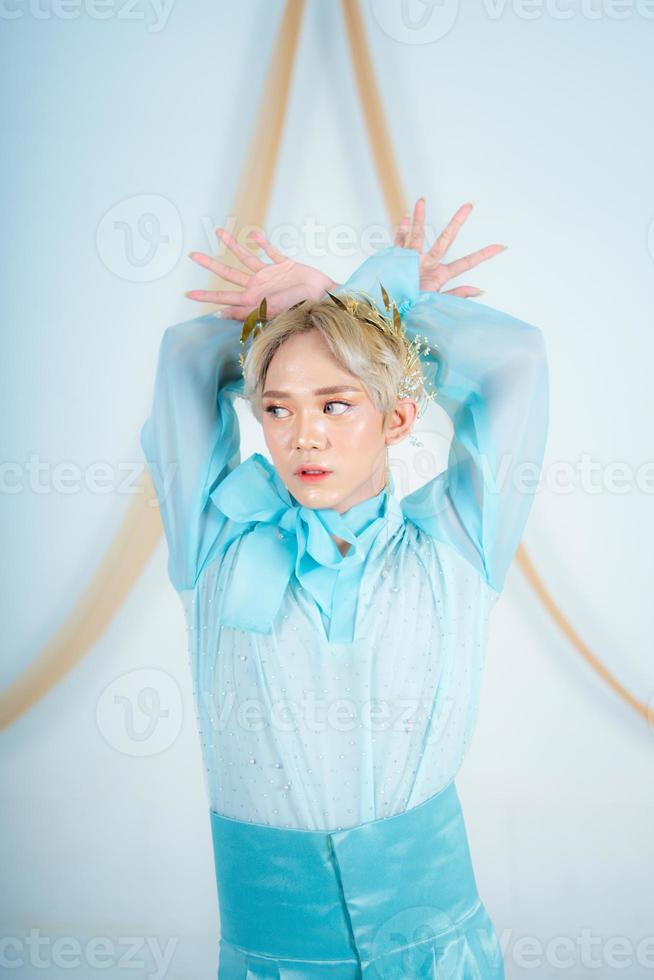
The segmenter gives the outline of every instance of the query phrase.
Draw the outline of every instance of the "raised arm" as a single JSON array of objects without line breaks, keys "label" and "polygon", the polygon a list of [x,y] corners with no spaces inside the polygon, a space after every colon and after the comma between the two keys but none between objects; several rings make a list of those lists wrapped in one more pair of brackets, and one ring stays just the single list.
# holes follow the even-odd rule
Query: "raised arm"
[{"label": "raised arm", "polygon": [[140,440],[156,491],[168,548],[168,573],[173,586],[179,591],[192,587],[212,547],[229,532],[227,520],[209,501],[210,492],[240,462],[239,425],[233,402],[234,395],[242,393],[243,381],[239,362],[241,322],[218,319],[210,313],[167,328],[160,345],[151,411],[141,430]]},{"label": "raised arm", "polygon": [[178,591],[193,587],[204,564],[227,547],[243,530],[243,525],[229,521],[209,499],[214,489],[240,462],[240,433],[233,398],[243,393],[243,377],[238,355],[244,353],[240,341],[244,318],[266,297],[269,317],[277,314],[300,300],[319,296],[334,283],[318,270],[284,257],[261,234],[257,240],[273,262],[264,262],[242,246],[224,229],[217,229],[220,238],[245,267],[245,271],[199,252],[189,253],[193,261],[237,286],[241,290],[193,291],[186,294],[192,299],[225,305],[219,315],[207,314],[170,327],[164,332],[158,359],[151,413],[141,430],[140,440],[155,486],[169,552],[168,568],[170,580]]},{"label": "raised arm", "polygon": [[412,248],[390,246],[366,260],[338,291],[362,290],[374,299],[384,313],[380,282],[397,305],[409,338],[422,333],[432,350],[422,358],[425,371],[437,390],[436,400],[450,416],[454,431],[446,470],[401,500],[404,515],[428,534],[454,547],[498,593],[503,589],[505,577],[519,543],[532,504],[546,444],[548,421],[548,370],[544,336],[539,329],[516,318],[457,295],[420,289],[420,253]]}]

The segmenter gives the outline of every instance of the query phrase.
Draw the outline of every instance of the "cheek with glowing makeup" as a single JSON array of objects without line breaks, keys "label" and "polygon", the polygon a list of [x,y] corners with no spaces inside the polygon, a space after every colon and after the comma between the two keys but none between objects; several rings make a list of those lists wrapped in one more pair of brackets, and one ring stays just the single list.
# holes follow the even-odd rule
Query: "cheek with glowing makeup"
[{"label": "cheek with glowing makeup", "polygon": [[[263,420],[264,434],[273,464],[289,491],[303,503],[335,507],[341,502],[352,503],[373,495],[383,486],[385,475],[385,442],[382,430],[382,414],[369,402],[339,401],[326,402],[322,414],[304,432],[304,437],[299,439],[297,423],[290,408],[284,406],[264,405]],[[303,477],[294,472],[302,460],[308,460],[331,471],[325,477]]]},{"label": "cheek with glowing makeup", "polygon": [[[384,481],[385,439],[382,431],[383,415],[377,411],[358,378],[344,371],[335,360],[318,332],[311,330],[292,336],[280,346],[272,357],[263,387],[263,425],[266,442],[274,466],[290,492],[302,502],[312,506],[322,506],[343,509],[378,492]],[[294,471],[303,463],[321,465],[332,472],[322,479],[309,481],[300,480]],[[319,392],[318,387],[332,390]]]}]

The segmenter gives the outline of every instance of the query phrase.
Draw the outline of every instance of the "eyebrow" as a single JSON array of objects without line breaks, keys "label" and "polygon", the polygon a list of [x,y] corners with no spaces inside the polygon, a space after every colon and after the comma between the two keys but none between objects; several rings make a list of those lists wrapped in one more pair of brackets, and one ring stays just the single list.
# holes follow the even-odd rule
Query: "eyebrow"
[{"label": "eyebrow", "polygon": [[[350,391],[353,392],[359,392],[363,389],[356,387],[345,385],[335,385],[314,389],[313,395],[323,395],[332,394]],[[263,393],[262,397],[275,397],[279,398],[292,397],[290,392],[278,390],[268,390]]]}]

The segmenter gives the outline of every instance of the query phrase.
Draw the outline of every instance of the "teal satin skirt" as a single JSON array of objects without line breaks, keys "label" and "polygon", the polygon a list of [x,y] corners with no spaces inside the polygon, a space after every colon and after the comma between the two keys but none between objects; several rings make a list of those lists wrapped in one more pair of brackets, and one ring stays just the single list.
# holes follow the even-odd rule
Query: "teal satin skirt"
[{"label": "teal satin skirt", "polygon": [[408,811],[333,832],[277,828],[226,817],[211,810],[211,818],[221,926],[218,980],[399,980],[430,978],[441,980],[504,980],[502,956],[496,934],[478,894],[458,795],[453,780],[446,788]]}]

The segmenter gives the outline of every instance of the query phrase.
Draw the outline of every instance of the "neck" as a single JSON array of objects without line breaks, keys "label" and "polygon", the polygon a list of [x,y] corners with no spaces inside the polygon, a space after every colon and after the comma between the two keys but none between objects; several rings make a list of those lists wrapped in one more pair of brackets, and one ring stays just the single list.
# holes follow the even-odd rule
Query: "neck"
[{"label": "neck", "polygon": [[340,553],[344,556],[350,548],[350,543],[333,535],[333,539],[337,546]]},{"label": "neck", "polygon": [[344,498],[339,503],[335,508],[341,515],[358,504],[371,499],[379,495],[386,488],[386,476],[384,470],[379,470],[373,477],[354,489],[351,494]]}]

